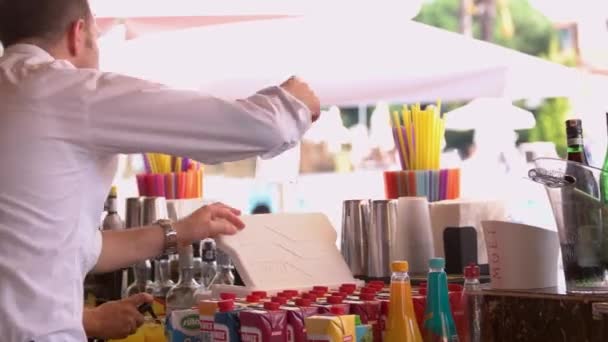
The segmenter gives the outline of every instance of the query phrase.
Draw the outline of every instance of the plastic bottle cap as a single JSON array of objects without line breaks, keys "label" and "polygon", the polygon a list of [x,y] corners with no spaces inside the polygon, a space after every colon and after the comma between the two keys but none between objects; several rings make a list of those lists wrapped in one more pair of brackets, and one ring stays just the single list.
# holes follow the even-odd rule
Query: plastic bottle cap
[{"label": "plastic bottle cap", "polygon": [[321,297],[325,296],[326,292],[324,291],[320,291],[316,290],[318,291],[312,291],[311,293],[315,295],[316,295],[317,299],[319,297]]},{"label": "plastic bottle cap", "polygon": [[369,287],[375,290],[377,291],[375,292],[378,292],[384,289],[384,285],[376,284],[372,284],[374,285],[369,285]]},{"label": "plastic bottle cap", "polygon": [[348,283],[344,284],[343,283],[341,287],[347,289],[352,289],[353,291],[356,290],[357,286],[356,284]]},{"label": "plastic bottle cap", "polygon": [[339,296],[330,296],[329,298],[328,296],[327,302],[330,304],[341,304],[343,302],[343,298]]},{"label": "plastic bottle cap", "polygon": [[218,308],[220,312],[226,312],[233,311],[234,309],[234,301],[230,300],[223,300],[218,302]]},{"label": "plastic bottle cap", "polygon": [[365,287],[361,289],[361,293],[364,294],[366,293],[375,295],[377,292],[377,290],[373,288],[367,287]]},{"label": "plastic bottle cap", "polygon": [[384,286],[385,285],[384,281],[374,280],[375,281],[371,281],[367,284],[372,285],[380,285]]},{"label": "plastic bottle cap", "polygon": [[340,315],[345,315],[345,310],[343,307],[333,306],[330,309],[330,314],[339,316]]},{"label": "plastic bottle cap", "polygon": [[277,302],[265,302],[264,305],[264,309],[268,310],[269,311],[276,311],[280,309],[281,304]]},{"label": "plastic bottle cap", "polygon": [[236,294],[232,293],[220,293],[220,299],[225,300],[235,300],[236,298]]},{"label": "plastic bottle cap", "polygon": [[347,287],[341,286],[343,287],[340,287],[339,291],[348,295],[354,293],[354,290],[355,292],[356,288]]},{"label": "plastic bottle cap", "polygon": [[310,299],[300,298],[295,301],[296,306],[301,307],[307,307],[311,305],[311,301]]},{"label": "plastic bottle cap", "polygon": [[360,295],[360,299],[364,301],[370,301],[375,299],[375,295],[370,293],[363,293]]},{"label": "plastic bottle cap", "polygon": [[343,298],[343,299],[347,297],[348,295],[348,293],[340,291],[341,292],[332,292],[331,295],[334,296],[338,296]]},{"label": "plastic bottle cap", "polygon": [[272,302],[277,303],[280,305],[286,304],[287,300],[285,297],[281,297],[275,296],[277,297],[272,297],[271,300]]},{"label": "plastic bottle cap", "polygon": [[299,292],[296,290],[286,290],[282,292],[293,298],[294,297],[298,296]]},{"label": "plastic bottle cap", "polygon": [[256,303],[260,301],[260,297],[254,295],[250,295],[246,297],[246,301],[249,303]]},{"label": "plastic bottle cap", "polygon": [[429,267],[432,269],[437,269],[444,268],[445,266],[445,259],[441,258],[431,258],[429,262]]},{"label": "plastic bottle cap", "polygon": [[330,290],[329,289],[327,286],[314,286],[313,289],[313,291],[316,291],[326,293]]},{"label": "plastic bottle cap", "polygon": [[267,294],[266,291],[253,291],[252,290],[251,295],[259,297],[261,299],[267,298]]},{"label": "plastic bottle cap", "polygon": [[303,293],[301,296],[302,299],[307,299],[312,300],[310,299],[315,299],[317,298],[313,298],[313,297],[314,296],[309,293]]},{"label": "plastic bottle cap", "polygon": [[309,293],[308,294],[309,299],[313,300],[314,301],[320,296],[316,294],[317,293],[311,292]]},{"label": "plastic bottle cap", "polygon": [[[408,272],[409,270],[409,263],[406,261],[394,261],[391,266],[391,270],[394,272]],[[384,286],[384,284],[381,285]]]},{"label": "plastic bottle cap", "polygon": [[464,274],[465,278],[479,278],[480,276],[480,270],[479,266],[475,265],[468,265],[470,266],[466,266],[464,270]]}]

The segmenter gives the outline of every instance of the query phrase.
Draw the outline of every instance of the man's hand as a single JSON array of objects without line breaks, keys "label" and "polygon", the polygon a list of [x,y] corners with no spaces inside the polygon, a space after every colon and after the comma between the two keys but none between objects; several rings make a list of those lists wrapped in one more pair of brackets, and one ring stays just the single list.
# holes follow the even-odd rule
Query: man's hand
[{"label": "man's hand", "polygon": [[95,308],[85,309],[83,313],[83,324],[88,337],[92,337],[108,339],[122,339],[136,332],[139,327],[144,323],[144,316],[138,311],[138,307],[143,304],[152,302],[153,299],[151,295],[145,293],[141,293],[119,301],[113,301],[105,303]]},{"label": "man's hand", "polygon": [[244,228],[245,226],[239,217],[240,211],[220,203],[215,203],[198,209],[189,216],[175,223],[174,225],[180,245],[187,245],[210,237],[214,237],[218,235],[233,235]]},{"label": "man's hand", "polygon": [[314,122],[319,118],[320,114],[320,102],[318,98],[308,85],[308,84],[296,77],[292,77],[280,85],[284,90],[288,92],[306,105],[309,109],[311,113],[312,117],[312,122]]}]

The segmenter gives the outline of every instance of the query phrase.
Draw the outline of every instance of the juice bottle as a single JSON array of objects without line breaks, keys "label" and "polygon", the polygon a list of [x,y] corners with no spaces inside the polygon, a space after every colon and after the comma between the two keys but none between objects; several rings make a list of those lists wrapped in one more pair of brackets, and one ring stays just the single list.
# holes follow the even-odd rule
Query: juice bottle
[{"label": "juice bottle", "polygon": [[447,276],[444,270],[445,262],[444,258],[432,258],[429,263],[430,269],[428,276],[427,301],[424,324],[425,332],[425,341],[430,342],[454,342],[459,341],[450,307],[448,293]]},{"label": "juice bottle", "polygon": [[411,285],[408,273],[409,265],[406,261],[394,261],[391,266],[393,274],[392,273],[390,288],[390,298],[387,322],[385,341],[390,342],[423,342],[416,320],[413,306]]}]

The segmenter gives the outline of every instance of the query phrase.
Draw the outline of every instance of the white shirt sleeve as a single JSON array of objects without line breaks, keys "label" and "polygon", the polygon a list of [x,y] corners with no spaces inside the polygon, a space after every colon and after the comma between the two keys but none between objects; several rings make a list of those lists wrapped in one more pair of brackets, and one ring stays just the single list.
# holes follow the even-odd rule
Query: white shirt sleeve
[{"label": "white shirt sleeve", "polygon": [[305,105],[280,87],[269,87],[245,99],[233,101],[221,99],[195,91],[173,89],[151,82],[110,73],[100,73],[86,83],[87,95],[84,99],[87,113],[87,125],[90,147],[101,152],[116,153],[132,153],[157,152],[189,157],[208,164],[238,160],[256,156],[271,158],[296,145],[311,125],[311,113]]}]

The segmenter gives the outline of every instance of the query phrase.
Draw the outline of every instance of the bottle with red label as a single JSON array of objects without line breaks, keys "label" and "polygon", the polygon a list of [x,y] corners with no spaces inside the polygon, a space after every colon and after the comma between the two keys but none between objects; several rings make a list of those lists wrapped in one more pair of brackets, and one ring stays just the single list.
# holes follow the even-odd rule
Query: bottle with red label
[{"label": "bottle with red label", "polygon": [[239,316],[241,328],[240,334],[242,342],[285,342],[287,338],[287,312],[280,309],[280,304],[276,302],[266,302],[263,309],[254,309],[244,310],[240,312]]}]

